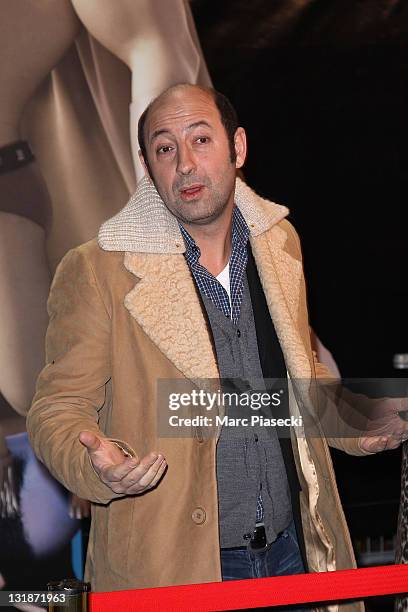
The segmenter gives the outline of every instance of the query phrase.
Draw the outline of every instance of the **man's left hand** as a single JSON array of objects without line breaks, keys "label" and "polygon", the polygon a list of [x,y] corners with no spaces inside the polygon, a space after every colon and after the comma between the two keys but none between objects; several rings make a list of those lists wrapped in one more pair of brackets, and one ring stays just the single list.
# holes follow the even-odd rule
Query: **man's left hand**
[{"label": "man's left hand", "polygon": [[369,415],[367,430],[367,435],[362,436],[359,441],[359,444],[362,449],[368,452],[374,453],[397,448],[400,444],[408,439],[408,421],[406,420],[408,405],[408,398],[388,398],[375,403]]}]

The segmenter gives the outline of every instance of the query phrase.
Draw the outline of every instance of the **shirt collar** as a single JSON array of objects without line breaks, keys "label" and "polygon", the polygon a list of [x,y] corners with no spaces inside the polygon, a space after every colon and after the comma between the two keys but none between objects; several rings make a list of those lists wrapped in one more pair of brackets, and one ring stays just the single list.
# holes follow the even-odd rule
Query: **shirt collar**
[{"label": "shirt collar", "polygon": [[233,248],[235,245],[241,247],[245,249],[249,238],[250,231],[248,226],[239,208],[236,205],[233,210],[232,242]]},{"label": "shirt collar", "polygon": [[[249,228],[241,212],[237,206],[234,206],[233,212],[232,231],[232,252],[237,248],[246,248],[250,232]],[[187,261],[190,267],[197,263],[201,255],[200,249],[193,238],[179,221],[179,227],[185,243],[186,248],[185,255]]]}]

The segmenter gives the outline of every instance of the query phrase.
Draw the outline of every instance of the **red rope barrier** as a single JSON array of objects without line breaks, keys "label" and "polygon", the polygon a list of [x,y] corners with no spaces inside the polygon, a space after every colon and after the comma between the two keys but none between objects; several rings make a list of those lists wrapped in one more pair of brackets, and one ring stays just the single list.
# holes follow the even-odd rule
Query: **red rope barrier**
[{"label": "red rope barrier", "polygon": [[403,593],[408,591],[408,565],[396,565],[330,572],[314,573],[261,579],[146,589],[90,594],[91,612],[103,612],[107,610],[122,610],[140,612],[170,611],[185,612],[202,612],[238,609],[351,599],[360,599],[371,596]]}]

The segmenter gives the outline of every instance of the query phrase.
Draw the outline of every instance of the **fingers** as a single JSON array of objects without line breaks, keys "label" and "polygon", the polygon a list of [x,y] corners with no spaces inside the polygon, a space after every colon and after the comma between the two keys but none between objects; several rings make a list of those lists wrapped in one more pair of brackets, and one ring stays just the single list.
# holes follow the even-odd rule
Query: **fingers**
[{"label": "fingers", "polygon": [[164,474],[167,468],[167,462],[163,461],[157,472],[156,476],[153,479],[153,480],[148,487],[150,490],[150,488],[154,488],[158,483]]},{"label": "fingers", "polygon": [[388,439],[385,437],[378,436],[374,437],[365,436],[365,437],[360,438],[360,447],[365,451],[373,453],[380,452],[386,449]]},{"label": "fingers", "polygon": [[79,436],[80,442],[86,447],[93,466],[101,481],[109,487],[113,492],[125,495],[139,493],[156,485],[164,473],[167,465],[163,455],[153,451],[141,459],[137,457],[127,457],[116,444],[89,431],[82,431]]},{"label": "fingers", "polygon": [[111,489],[118,493],[129,494],[137,494],[155,486],[162,476],[167,466],[165,459],[161,454],[151,453],[139,461],[138,465],[128,472],[128,473],[121,481],[113,483]]},{"label": "fingers", "polygon": [[[134,484],[130,484],[127,491],[130,495],[130,493],[138,493],[144,490],[153,488],[159,481],[163,475],[167,467],[167,463],[163,457],[160,454],[155,463],[148,469],[144,475],[139,481]],[[131,473],[128,477],[132,478]]]},{"label": "fingers", "polygon": [[[113,483],[119,483],[131,472],[140,464],[140,459],[137,457],[133,457],[131,458],[125,458],[121,463],[117,464],[109,464],[100,469],[100,474],[103,480],[106,484]],[[157,456],[156,454],[153,463]]]},{"label": "fingers", "polygon": [[378,451],[397,448],[400,444],[408,438],[408,427],[406,407],[407,402],[407,398],[393,398],[383,401],[377,402],[375,409],[370,415],[370,419],[367,425],[367,434],[370,430],[372,439],[369,447],[375,449],[370,452],[380,452]]},{"label": "fingers", "polygon": [[90,515],[90,502],[87,500],[78,497],[74,494],[71,495],[71,500],[69,508],[69,514],[70,518],[80,520],[84,518],[88,518]]},{"label": "fingers", "polygon": [[393,436],[378,436],[372,437],[368,436],[360,438],[360,447],[364,450],[368,452],[374,453],[381,452],[385,450],[391,450],[397,448],[401,443],[401,438],[397,438]]}]

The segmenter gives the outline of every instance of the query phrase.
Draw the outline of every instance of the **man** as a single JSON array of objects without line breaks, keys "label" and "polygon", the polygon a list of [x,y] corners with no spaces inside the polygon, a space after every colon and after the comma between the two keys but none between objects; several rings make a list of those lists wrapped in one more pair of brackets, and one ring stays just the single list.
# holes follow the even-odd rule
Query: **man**
[{"label": "man", "polygon": [[[158,428],[158,380],[188,383],[195,380],[285,378],[288,372],[295,391],[290,394],[290,413],[309,409],[309,386],[298,383],[327,373],[312,359],[299,240],[285,217],[288,209],[261,199],[236,177],[246,158],[246,138],[228,101],[220,94],[198,86],[178,85],[166,91],[150,104],[139,123],[139,139],[146,176],[125,208],[102,226],[98,239],[71,251],[58,268],[49,299],[50,324],[47,337],[47,364],[38,381],[37,391],[27,423],[36,453],[69,490],[93,502],[93,516],[86,573],[96,591],[205,582],[275,574],[342,569],[354,566],[352,547],[337,491],[327,443],[322,437],[279,440],[275,434],[251,431],[242,438],[224,427],[218,437],[203,437],[197,428],[192,437],[166,437]],[[400,442],[383,435],[364,438],[332,438],[330,443],[353,454],[366,454]]]}]

